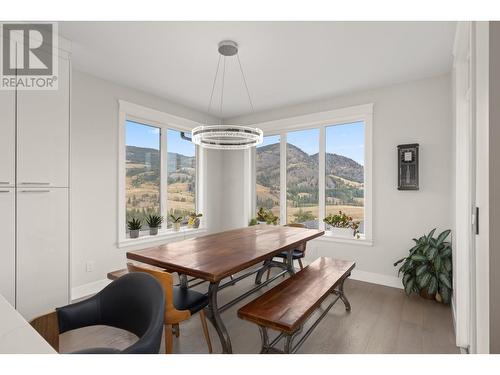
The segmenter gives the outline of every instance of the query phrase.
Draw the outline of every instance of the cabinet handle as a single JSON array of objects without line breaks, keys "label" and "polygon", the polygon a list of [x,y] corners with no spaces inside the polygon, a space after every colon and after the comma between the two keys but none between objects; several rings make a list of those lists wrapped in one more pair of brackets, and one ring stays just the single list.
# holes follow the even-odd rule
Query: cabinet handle
[{"label": "cabinet handle", "polygon": [[47,193],[51,191],[49,190],[22,190],[19,192],[26,193]]},{"label": "cabinet handle", "polygon": [[0,184],[10,184],[10,182],[8,182],[0,181]]},{"label": "cabinet handle", "polygon": [[26,185],[50,185],[50,182],[22,182],[19,184]]},{"label": "cabinet handle", "polygon": [[0,193],[8,193],[11,191],[7,190],[0,190]]}]

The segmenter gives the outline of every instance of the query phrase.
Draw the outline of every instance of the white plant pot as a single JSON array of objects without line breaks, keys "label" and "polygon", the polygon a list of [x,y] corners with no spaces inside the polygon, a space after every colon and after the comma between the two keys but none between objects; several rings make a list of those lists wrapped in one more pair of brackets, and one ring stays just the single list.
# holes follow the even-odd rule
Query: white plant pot
[{"label": "white plant pot", "polygon": [[173,223],[173,230],[176,231],[180,231],[181,225],[181,223]]},{"label": "white plant pot", "polygon": [[333,237],[350,238],[354,238],[353,234],[353,230],[350,228],[330,228],[330,232]]}]

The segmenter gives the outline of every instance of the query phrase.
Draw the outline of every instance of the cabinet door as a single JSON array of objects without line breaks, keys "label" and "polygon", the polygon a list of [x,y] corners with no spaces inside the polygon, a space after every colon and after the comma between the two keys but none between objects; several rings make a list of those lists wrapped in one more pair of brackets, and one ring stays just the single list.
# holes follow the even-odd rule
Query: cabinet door
[{"label": "cabinet door", "polygon": [[15,189],[6,189],[0,187],[0,294],[3,295],[10,304],[14,305],[15,301]]},{"label": "cabinet door", "polygon": [[10,187],[14,187],[15,149],[15,91],[0,90],[0,188]]},{"label": "cabinet door", "polygon": [[63,58],[58,58],[58,90],[17,90],[17,114],[18,118],[17,127],[18,136],[17,167],[17,186],[35,186],[68,187],[69,149],[69,61]]},{"label": "cabinet door", "polygon": [[63,306],[68,303],[69,265],[68,205],[68,188],[40,188],[36,189],[18,188],[17,193],[17,276],[16,309],[28,320],[34,317],[51,311],[56,307]]}]

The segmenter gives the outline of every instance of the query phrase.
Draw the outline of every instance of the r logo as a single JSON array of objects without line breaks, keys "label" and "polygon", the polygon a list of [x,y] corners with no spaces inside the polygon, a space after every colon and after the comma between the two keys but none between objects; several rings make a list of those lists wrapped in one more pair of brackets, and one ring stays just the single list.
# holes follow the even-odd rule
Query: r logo
[{"label": "r logo", "polygon": [[17,74],[19,76],[49,76],[53,75],[54,62],[53,51],[53,24],[48,23],[38,24],[23,23],[17,24],[11,24],[7,23],[2,25],[3,36],[4,38],[2,45],[2,72],[4,76],[12,76]]}]

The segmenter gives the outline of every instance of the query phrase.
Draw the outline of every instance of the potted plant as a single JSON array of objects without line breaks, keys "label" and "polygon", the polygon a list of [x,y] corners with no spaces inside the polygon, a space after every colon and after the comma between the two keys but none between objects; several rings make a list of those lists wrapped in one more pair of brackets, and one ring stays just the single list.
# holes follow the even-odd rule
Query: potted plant
[{"label": "potted plant", "polygon": [[249,226],[251,226],[258,225],[259,223],[256,218],[252,218],[249,222]]},{"label": "potted plant", "polygon": [[267,213],[263,207],[260,207],[258,211],[257,210],[256,219],[259,223],[266,223],[267,219]]},{"label": "potted plant", "polygon": [[188,227],[193,228],[199,228],[200,222],[200,217],[204,216],[200,213],[197,213],[193,212],[189,214],[188,223]]},{"label": "potted plant", "polygon": [[140,231],[142,227],[142,222],[141,220],[136,218],[131,218],[127,223],[128,228],[130,232],[130,238],[138,238],[139,236]]},{"label": "potted plant", "polygon": [[181,223],[183,219],[183,217],[182,216],[178,216],[174,214],[170,214],[170,220],[172,224],[174,231],[179,231],[180,229]]},{"label": "potted plant", "polygon": [[336,236],[341,237],[348,237],[346,238],[354,237],[359,238],[359,222],[353,221],[352,217],[348,216],[340,210],[338,214],[330,214],[326,217],[323,220],[332,233]]},{"label": "potted plant", "polygon": [[279,217],[274,215],[272,211],[270,209],[266,210],[262,207],[260,207],[257,213],[256,221],[259,223],[264,223],[268,224],[277,225],[279,222]]},{"label": "potted plant", "polygon": [[164,220],[162,216],[154,214],[148,214],[146,218],[146,222],[148,225],[150,229],[150,235],[157,235],[158,233],[158,228],[160,227]]},{"label": "potted plant", "polygon": [[403,262],[399,269],[398,274],[403,274],[403,284],[406,294],[419,293],[422,297],[436,300],[443,303],[448,304],[451,302],[452,287],[452,250],[451,243],[446,240],[451,231],[447,229],[434,238],[435,228],[429,234],[413,240],[416,244],[409,251],[408,256],[395,262],[394,267]]}]

